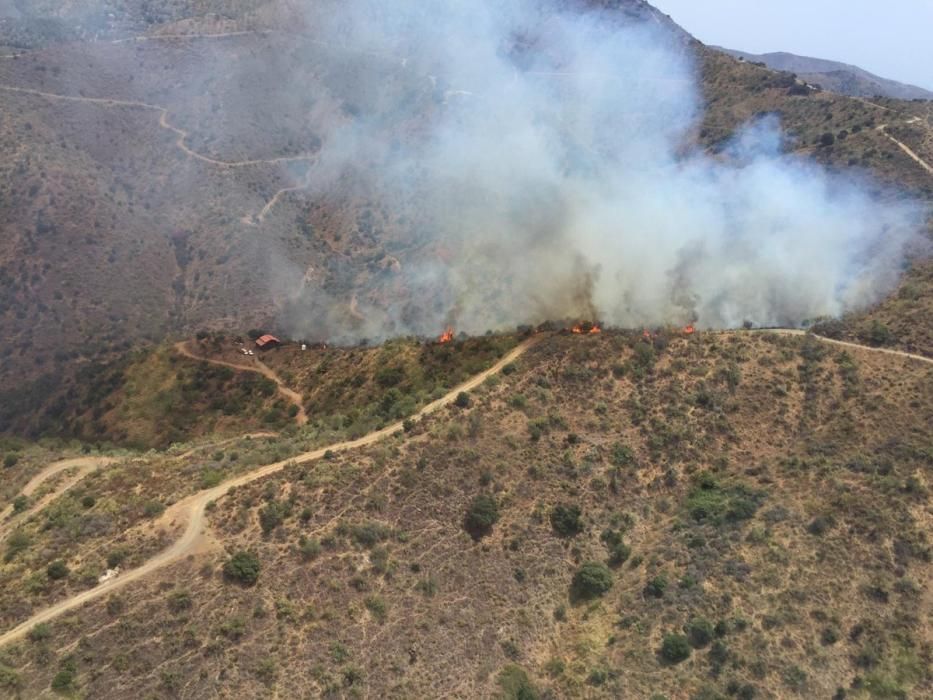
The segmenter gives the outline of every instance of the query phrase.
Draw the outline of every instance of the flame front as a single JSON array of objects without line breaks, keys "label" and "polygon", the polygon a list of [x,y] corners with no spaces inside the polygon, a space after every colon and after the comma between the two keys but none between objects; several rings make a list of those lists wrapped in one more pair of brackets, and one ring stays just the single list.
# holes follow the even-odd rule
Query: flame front
[{"label": "flame front", "polygon": [[695,330],[694,326],[691,324],[689,325],[688,325],[683,328],[683,332],[685,335],[689,335],[694,334]]},{"label": "flame front", "polygon": [[571,329],[572,334],[596,334],[601,333],[601,327],[597,324],[590,324],[586,322],[574,325]]},{"label": "flame front", "polygon": [[454,332],[452,327],[447,327],[443,333],[439,337],[439,343],[443,344],[448,343],[452,341],[454,337]]}]

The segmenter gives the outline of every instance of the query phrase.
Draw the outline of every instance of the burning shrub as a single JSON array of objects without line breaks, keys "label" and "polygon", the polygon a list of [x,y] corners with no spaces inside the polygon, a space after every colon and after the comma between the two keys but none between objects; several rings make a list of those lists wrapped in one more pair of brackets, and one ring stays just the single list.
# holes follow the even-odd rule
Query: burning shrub
[{"label": "burning shrub", "polygon": [[490,532],[493,526],[499,519],[498,505],[492,495],[481,494],[473,499],[464,519],[464,529],[472,536],[474,540],[478,540]]}]

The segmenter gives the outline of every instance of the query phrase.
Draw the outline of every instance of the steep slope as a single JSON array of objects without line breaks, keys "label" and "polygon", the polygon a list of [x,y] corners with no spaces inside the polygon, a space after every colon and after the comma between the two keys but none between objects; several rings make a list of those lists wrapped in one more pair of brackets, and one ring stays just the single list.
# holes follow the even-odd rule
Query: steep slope
[{"label": "steep slope", "polygon": [[922,617],[929,604],[930,547],[928,513],[923,509],[932,468],[925,430],[933,418],[931,375],[926,363],[861,349],[831,347],[815,339],[764,334],[659,334],[646,343],[638,333],[585,336],[560,335],[542,339],[507,374],[387,442],[289,467],[220,498],[207,510],[210,536],[199,553],[37,629],[5,651],[3,680],[12,691],[31,697],[53,684],[93,695],[204,695],[524,697],[551,694],[562,697],[808,697],[832,695],[839,688],[875,696],[929,693],[931,648]]},{"label": "steep slope", "polygon": [[[447,110],[450,87],[417,72],[404,56],[359,53],[345,37],[326,36],[286,2],[127,2],[101,34],[52,35],[16,58],[0,58],[0,196],[9,204],[0,211],[0,328],[6,340],[0,352],[0,400],[16,418],[4,427],[38,424],[33,418],[48,394],[97,362],[115,362],[129,350],[197,330],[277,326],[311,328],[314,341],[366,337],[366,308],[396,319],[395,332],[437,333],[461,300],[438,293],[432,281],[399,273],[423,265],[442,278],[455,253],[431,239],[437,223],[416,198],[396,198],[364,177],[387,157],[381,148],[368,149],[351,170],[322,189],[312,178],[328,166],[317,162],[323,132],[377,123],[378,144],[416,144],[433,119]],[[866,169],[886,182],[930,198],[931,177],[886,135],[894,135],[928,163],[933,159],[928,118],[917,104],[892,102],[879,106],[828,94],[801,95],[794,79],[705,50],[646,2],[554,1],[553,6],[599,12],[607,21],[640,22],[674,32],[698,57],[706,110],[696,138],[706,148],[721,150],[742,123],[764,113],[779,114],[792,137],[786,146],[838,169]],[[900,330],[892,339],[929,353],[929,316],[914,314],[887,324]],[[41,19],[76,17],[101,3],[30,4],[30,14]],[[910,281],[925,299],[928,274]],[[818,145],[827,132],[836,140],[831,148]],[[488,292],[484,279],[474,286]],[[328,3],[316,4],[326,16]]]},{"label": "steep slope", "polygon": [[753,54],[737,50],[719,47],[711,47],[748,62],[760,62],[775,70],[793,72],[809,83],[819,85],[824,89],[855,97],[869,97],[880,96],[903,100],[933,100],[933,91],[880,77],[853,65],[823,59],[801,56],[785,52],[777,52],[761,54]]}]

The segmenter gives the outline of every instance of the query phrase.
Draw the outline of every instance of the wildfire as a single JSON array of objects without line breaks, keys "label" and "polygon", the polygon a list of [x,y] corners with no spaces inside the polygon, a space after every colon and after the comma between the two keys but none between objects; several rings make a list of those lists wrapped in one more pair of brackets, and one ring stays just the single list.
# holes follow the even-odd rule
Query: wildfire
[{"label": "wildfire", "polygon": [[447,327],[443,333],[439,337],[439,343],[443,344],[451,342],[454,338],[454,332],[451,327]]},{"label": "wildfire", "polygon": [[571,329],[572,334],[596,334],[601,333],[601,327],[597,324],[582,323],[574,325]]},{"label": "wildfire", "polygon": [[683,329],[683,333],[686,335],[692,335],[695,331],[695,327],[691,324],[686,326]]}]

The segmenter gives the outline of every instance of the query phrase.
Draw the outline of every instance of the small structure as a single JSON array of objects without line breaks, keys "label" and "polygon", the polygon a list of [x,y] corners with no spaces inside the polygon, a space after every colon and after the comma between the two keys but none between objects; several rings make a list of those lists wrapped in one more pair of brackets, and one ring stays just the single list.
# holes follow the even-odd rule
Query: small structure
[{"label": "small structure", "polygon": [[260,350],[264,350],[276,347],[281,344],[280,340],[274,336],[267,334],[256,339],[255,344]]}]

